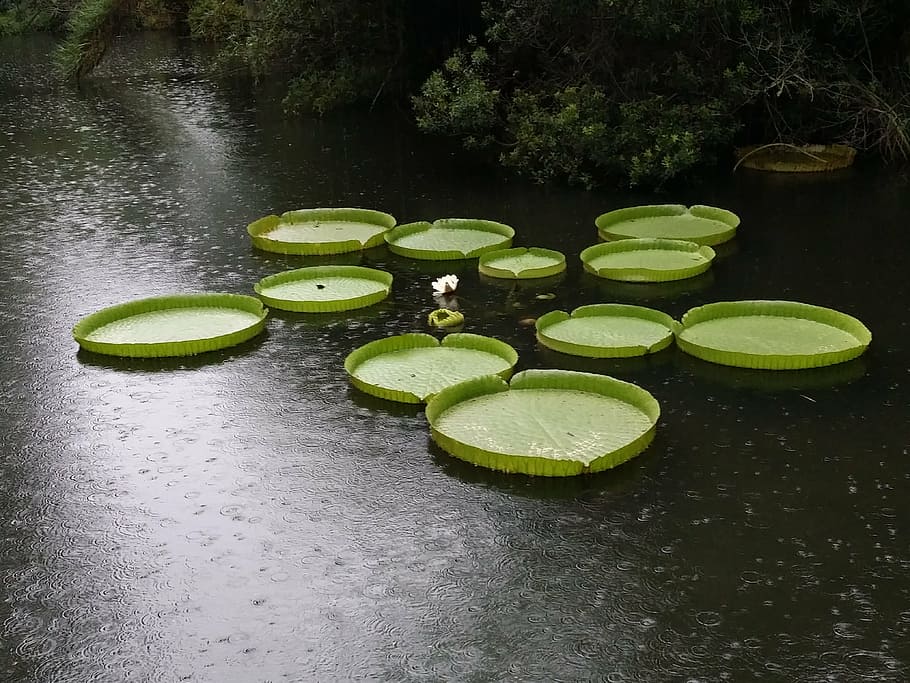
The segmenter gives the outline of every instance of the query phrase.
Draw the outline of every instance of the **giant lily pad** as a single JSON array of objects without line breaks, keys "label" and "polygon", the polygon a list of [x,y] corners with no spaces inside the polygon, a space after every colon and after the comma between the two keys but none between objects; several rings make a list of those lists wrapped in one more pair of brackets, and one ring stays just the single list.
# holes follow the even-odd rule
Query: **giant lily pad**
[{"label": "giant lily pad", "polygon": [[660,410],[657,402],[650,393],[635,385],[602,375],[559,370],[527,370],[516,375],[509,384],[498,376],[483,376],[442,390],[429,401],[426,411],[433,440],[448,453],[463,460],[495,470],[545,476],[568,476],[604,470],[618,465],[643,451],[652,442]]},{"label": "giant lily pad", "polygon": [[375,304],[388,296],[393,280],[392,274],[371,268],[355,266],[314,266],[287,271],[264,278],[254,286],[255,291],[269,305],[278,309],[301,312],[332,312],[350,310]]},{"label": "giant lily pad", "polygon": [[396,224],[395,218],[389,214],[373,210],[353,208],[315,208],[290,211],[280,215],[270,215],[251,223],[247,229],[255,246],[266,251],[288,254],[309,255],[335,254],[356,251],[381,245],[384,241],[384,234]]},{"label": "giant lily pad", "polygon": [[529,248],[521,247],[509,249],[497,250],[483,254],[478,261],[478,269],[480,273],[489,277],[511,279],[529,279],[551,277],[563,272],[566,268],[565,256],[557,251],[534,247]]},{"label": "giant lily pad", "polygon": [[430,334],[410,333],[374,341],[356,349],[346,357],[345,366],[353,385],[368,394],[391,400],[408,403],[420,403],[447,386],[475,377],[489,374],[509,378],[518,359],[516,351],[506,343],[489,337],[464,333],[449,334],[440,342]]},{"label": "giant lily pad", "polygon": [[411,258],[429,260],[457,260],[477,257],[486,252],[509,247],[515,232],[510,226],[487,220],[451,218],[437,220],[432,223],[423,221],[400,225],[387,233],[385,239],[391,251],[397,254]]},{"label": "giant lily pad", "polygon": [[254,337],[264,329],[267,312],[260,300],[249,296],[214,293],[199,293],[141,299],[103,309],[83,318],[73,327],[73,336],[82,348],[101,354],[130,357],[155,357],[186,356],[233,346]]},{"label": "giant lily pad", "polygon": [[741,166],[762,171],[815,173],[842,169],[852,165],[856,154],[856,148],[838,144],[826,145],[817,144],[800,146],[784,143],[771,143],[763,145],[754,145],[736,150],[737,162],[736,167]]},{"label": "giant lily pad", "polygon": [[598,216],[595,221],[600,237],[605,240],[617,240],[633,238],[656,238],[684,240],[710,246],[722,243],[733,237],[741,220],[732,212],[719,208],[701,205],[694,205],[688,208],[682,205],[667,205],[636,206],[612,211]]},{"label": "giant lily pad", "polygon": [[745,368],[782,370],[820,367],[848,361],[862,354],[871,342],[871,333],[860,321],[846,314],[827,308],[796,302],[758,300],[714,303],[692,309],[685,314],[677,335],[677,342],[681,349],[696,357],[719,364]]},{"label": "giant lily pad", "polygon": [[620,304],[596,304],[577,308],[570,314],[563,311],[552,311],[540,317],[536,322],[537,338],[542,345],[563,353],[594,358],[616,358],[640,356],[662,350],[672,343],[678,323],[665,313],[644,307]]},{"label": "giant lily pad", "polygon": [[586,270],[603,278],[631,282],[663,282],[684,279],[701,274],[709,268],[715,256],[713,248],[687,241],[649,238],[639,238],[602,243],[583,250],[580,256]]}]

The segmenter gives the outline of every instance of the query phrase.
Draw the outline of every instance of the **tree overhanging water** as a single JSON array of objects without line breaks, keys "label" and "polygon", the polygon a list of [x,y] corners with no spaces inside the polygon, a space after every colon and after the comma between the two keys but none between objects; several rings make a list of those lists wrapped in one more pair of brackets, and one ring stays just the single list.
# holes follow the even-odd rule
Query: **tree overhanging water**
[{"label": "tree overhanging water", "polygon": [[375,0],[300,3],[289,0],[71,0],[70,4],[41,0],[0,0],[0,33],[29,27],[65,27],[67,36],[60,51],[60,67],[73,78],[83,77],[100,61],[117,31],[124,27],[184,26],[197,39],[218,42],[222,67],[247,70],[257,78],[283,78],[288,110],[323,112],[348,104],[390,98],[412,102],[418,126],[427,133],[451,136],[537,181],[565,180],[587,186],[609,183],[655,186],[686,176],[729,155],[734,146],[756,143],[844,143],[889,161],[910,159],[910,6],[902,0],[858,4],[847,0],[770,1],[632,0],[622,3],[605,0],[456,0],[445,2]]}]

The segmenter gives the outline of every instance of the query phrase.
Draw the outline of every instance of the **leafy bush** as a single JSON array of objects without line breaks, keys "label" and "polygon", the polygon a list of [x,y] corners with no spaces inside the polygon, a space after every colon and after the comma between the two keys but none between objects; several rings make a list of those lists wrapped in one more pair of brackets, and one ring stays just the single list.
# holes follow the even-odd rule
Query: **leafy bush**
[{"label": "leafy bush", "polygon": [[414,102],[418,125],[425,131],[459,136],[469,145],[498,150],[501,161],[541,182],[560,177],[589,186],[613,178],[633,184],[660,185],[714,159],[738,141],[845,142],[893,156],[910,155],[910,85],[902,74],[910,64],[910,4],[897,0],[857,4],[844,0],[809,0],[798,5],[787,0],[627,0],[490,0],[484,4],[485,33],[471,54],[460,50],[426,80]]}]

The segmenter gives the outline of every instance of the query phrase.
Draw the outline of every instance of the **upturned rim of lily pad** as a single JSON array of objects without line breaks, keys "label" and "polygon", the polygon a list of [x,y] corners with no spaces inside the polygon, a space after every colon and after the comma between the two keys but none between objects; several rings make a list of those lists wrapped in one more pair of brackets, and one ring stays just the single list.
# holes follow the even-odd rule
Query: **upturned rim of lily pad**
[{"label": "upturned rim of lily pad", "polygon": [[[539,317],[535,324],[537,340],[545,347],[566,354],[591,358],[626,358],[653,354],[666,348],[672,344],[679,323],[666,313],[658,310],[641,306],[625,304],[608,303],[582,306],[575,309],[570,313],[561,310],[551,311]],[[555,338],[547,334],[547,329],[561,322],[580,318],[635,318],[655,323],[664,327],[666,332],[658,341],[648,344],[611,344],[595,345]]]},{"label": "upturned rim of lily pad", "polygon": [[[133,358],[155,358],[189,356],[234,346],[255,337],[264,330],[268,310],[258,298],[246,295],[204,292],[177,294],[138,299],[104,308],[84,317],[75,324],[72,330],[73,337],[83,349],[100,354]],[[251,322],[232,331],[188,340],[154,342],[107,342],[89,339],[92,333],[112,323],[151,312],[205,307],[234,309],[251,314]]]},{"label": "upturned rim of lily pad", "polygon": [[[603,375],[565,370],[526,370],[515,375],[510,382],[498,376],[483,376],[454,385],[439,392],[428,401],[426,412],[433,441],[452,456],[479,466],[510,473],[518,473],[537,476],[560,477],[599,472],[616,466],[641,453],[653,441],[660,412],[659,403],[648,391],[634,384]],[[603,453],[586,462],[575,459],[560,459],[519,452],[519,448],[508,449],[509,452],[492,451],[459,439],[460,435],[447,433],[442,425],[446,412],[470,401],[506,392],[526,390],[544,392],[554,390],[555,407],[563,399],[567,390],[622,401],[640,412],[651,426],[619,448],[605,448]],[[500,411],[488,410],[491,425],[476,425],[477,428],[495,429]],[[570,439],[585,439],[584,434],[571,434]],[[554,423],[551,428],[559,431],[564,425]],[[514,422],[504,421],[507,429],[514,426]],[[598,419],[597,426],[603,426]]]},{"label": "upturned rim of lily pad", "polygon": [[[566,262],[565,255],[559,251],[538,247],[513,247],[515,248],[501,249],[487,252],[481,255],[478,262],[478,271],[482,274],[490,277],[506,279],[539,279],[557,275],[566,270]],[[507,259],[519,259],[525,256],[530,256],[550,261],[549,265],[523,268],[518,270],[497,266],[497,262],[501,262]]]},{"label": "upturned rim of lily pad", "polygon": [[432,335],[424,333],[406,333],[373,341],[361,346],[349,353],[344,362],[345,369],[353,386],[365,393],[385,399],[405,403],[425,403],[432,393],[420,395],[412,391],[392,388],[364,381],[357,376],[357,369],[369,360],[383,355],[411,349],[459,348],[482,352],[495,356],[505,362],[506,367],[496,375],[506,379],[510,377],[518,360],[517,351],[507,343],[491,337],[468,333],[452,333],[445,336],[441,341]]},{"label": "upturned rim of lily pad", "polygon": [[[693,205],[689,207],[679,204],[662,204],[658,205],[644,205],[622,208],[599,215],[595,220],[599,236],[605,240],[618,240],[649,237],[669,239],[678,239],[694,242],[700,245],[713,246],[727,241],[733,238],[740,223],[740,218],[734,213],[726,209],[705,205]],[[643,234],[630,230],[629,226],[637,220],[662,217],[678,217],[687,219],[696,218],[714,223],[713,230],[696,235],[675,237],[667,234]]]},{"label": "upturned rim of lily pad", "polygon": [[[710,268],[716,255],[715,250],[708,246],[689,241],[658,238],[632,238],[602,243],[584,249],[579,255],[585,270],[606,279],[628,282],[656,283],[686,279],[703,273]],[[692,265],[680,268],[662,268],[656,263],[648,263],[648,255],[658,252],[678,252],[692,255],[694,261]],[[591,263],[602,256],[630,252],[641,252],[641,265],[634,267],[614,267],[610,266],[596,267]]]},{"label": "upturned rim of lily pad", "polygon": [[[828,366],[851,360],[863,354],[871,343],[872,335],[869,329],[857,318],[833,309],[806,303],[781,300],[744,300],[736,301],[716,302],[693,308],[686,312],[677,331],[677,344],[684,352],[706,361],[735,367],[765,370],[796,370]],[[790,354],[757,352],[747,349],[737,350],[693,342],[690,338],[691,332],[697,325],[720,320],[733,320],[745,317],[776,317],[813,322],[828,326],[845,333],[855,339],[855,343],[835,350],[825,349],[823,344],[816,352]]]},{"label": "upturned rim of lily pad", "polygon": [[[505,224],[485,219],[457,218],[438,219],[431,223],[427,221],[420,221],[399,225],[384,234],[384,239],[393,253],[413,259],[438,261],[453,260],[463,260],[478,257],[485,253],[509,247],[515,234],[514,228]],[[457,230],[485,232],[498,237],[495,243],[473,248],[467,245],[461,249],[423,249],[401,245],[400,241],[408,236],[433,230]]]},{"label": "upturned rim of lily pad", "polygon": [[[261,299],[272,308],[295,312],[322,313],[352,310],[372,305],[381,301],[388,297],[393,283],[393,276],[388,272],[363,266],[343,265],[328,265],[326,266],[313,266],[285,271],[265,277],[254,285],[254,290]],[[269,288],[288,283],[306,280],[346,278],[365,280],[378,283],[382,288],[368,294],[315,300],[282,298],[268,294]]]},{"label": "upturned rim of lily pad", "polygon": [[[326,255],[353,252],[382,245],[384,241],[384,235],[396,225],[396,219],[388,213],[370,209],[344,207],[292,209],[280,215],[268,215],[249,224],[246,229],[255,247],[269,252],[294,255]],[[355,238],[326,242],[287,241],[269,238],[268,234],[281,225],[320,220],[327,221],[344,221],[357,222],[376,226],[375,233],[365,240]]]}]

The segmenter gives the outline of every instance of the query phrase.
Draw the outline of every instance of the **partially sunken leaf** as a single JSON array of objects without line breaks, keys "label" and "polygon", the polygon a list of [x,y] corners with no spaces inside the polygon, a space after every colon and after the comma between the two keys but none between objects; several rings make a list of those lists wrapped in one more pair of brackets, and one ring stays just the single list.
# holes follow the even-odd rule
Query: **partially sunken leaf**
[{"label": "partially sunken leaf", "polygon": [[498,377],[487,376],[469,380],[440,391],[428,403],[426,411],[433,440],[449,454],[477,465],[506,472],[545,476],[569,476],[613,468],[643,451],[652,441],[660,411],[657,402],[650,393],[635,385],[602,375],[558,370],[529,370],[515,375],[510,385]]},{"label": "partially sunken leaf", "polygon": [[871,333],[858,319],[828,308],[795,302],[758,300],[714,303],[692,309],[684,315],[677,337],[677,342],[681,349],[701,359],[725,365],[747,368],[785,370],[819,367],[848,361],[862,354],[871,342]]},{"label": "partially sunken leaf", "polygon": [[570,314],[560,311],[552,311],[540,317],[536,322],[537,338],[542,345],[562,353],[593,358],[615,358],[640,356],[662,350],[672,343],[677,323],[668,315],[659,311],[637,306],[618,304],[596,304],[577,308]]},{"label": "partially sunken leaf", "polygon": [[354,350],[345,360],[345,368],[354,386],[368,394],[391,400],[408,403],[421,403],[443,388],[470,378],[489,374],[509,378],[518,359],[516,351],[509,345],[493,338],[464,333],[449,334],[440,342],[429,334],[411,333],[387,338],[371,342]]},{"label": "partially sunken leaf", "polygon": [[735,168],[740,166],[758,170],[780,172],[818,172],[831,171],[848,167],[853,163],[857,150],[850,146],[834,144],[830,145],[815,144],[798,146],[785,143],[772,143],[751,146],[735,150],[738,160]]},{"label": "partially sunken leaf", "polygon": [[636,238],[603,243],[582,250],[580,257],[586,270],[603,278],[631,282],[664,282],[690,278],[702,273],[709,268],[715,256],[713,248],[687,241],[651,238]]},{"label": "partially sunken leaf", "polygon": [[279,216],[273,215],[262,218],[250,224],[247,229],[255,246],[266,251],[288,254],[309,255],[335,254],[356,251],[381,245],[384,241],[384,234],[396,224],[395,218],[386,213],[367,209],[347,208],[317,208],[290,211]]},{"label": "partially sunken leaf", "polygon": [[377,303],[388,296],[393,280],[392,274],[371,268],[355,266],[315,266],[287,271],[264,278],[253,287],[256,293],[271,307],[289,311],[306,312],[333,312],[357,309]]},{"label": "partially sunken leaf", "polygon": [[682,205],[645,205],[615,210],[598,216],[595,222],[602,240],[617,240],[633,238],[656,238],[684,240],[710,246],[722,243],[733,237],[741,220],[732,212],[719,208],[701,205],[694,205],[688,208]]},{"label": "partially sunken leaf", "polygon": [[393,253],[411,258],[429,260],[457,260],[477,257],[486,252],[509,247],[515,232],[510,226],[487,220],[453,218],[436,220],[433,224],[424,221],[401,225],[386,233],[385,239]]},{"label": "partially sunken leaf", "polygon": [[566,268],[565,256],[557,251],[534,247],[529,248],[519,247],[488,252],[482,255],[478,262],[478,269],[481,274],[491,277],[513,279],[528,279],[550,277],[563,272]]},{"label": "partially sunken leaf", "polygon": [[241,295],[213,293],[198,293],[149,298],[112,306],[85,317],[73,327],[73,336],[83,349],[103,354],[128,357],[157,357],[186,356],[233,346],[258,335],[264,328],[267,311],[257,298]]}]

